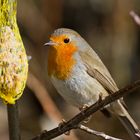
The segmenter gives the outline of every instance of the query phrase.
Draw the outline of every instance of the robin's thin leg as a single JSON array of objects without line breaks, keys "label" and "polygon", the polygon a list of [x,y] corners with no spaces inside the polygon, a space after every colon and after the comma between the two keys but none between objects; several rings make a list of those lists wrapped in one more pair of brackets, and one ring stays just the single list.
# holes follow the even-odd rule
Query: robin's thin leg
[{"label": "robin's thin leg", "polygon": [[[59,126],[59,131],[61,131],[61,129],[66,122],[65,118],[64,120],[63,118],[61,123],[59,123],[58,128]],[[70,131],[68,131],[63,134],[67,135],[70,135]]]},{"label": "robin's thin leg", "polygon": [[[83,106],[78,109],[81,111],[81,112],[88,108],[90,106],[86,104],[83,105]],[[85,124],[89,122],[91,120],[92,116],[91,114],[90,116],[83,121],[84,124],[85,122]],[[98,102],[101,102],[102,100],[102,93],[100,93],[99,96]],[[95,102],[95,104],[96,104],[96,103]]]},{"label": "robin's thin leg", "polygon": [[[88,108],[90,106],[86,104],[83,105],[83,106],[78,109],[81,111],[81,112]],[[91,114],[90,116],[83,121],[84,124],[85,122],[85,124],[89,122],[91,120],[92,116]]]}]

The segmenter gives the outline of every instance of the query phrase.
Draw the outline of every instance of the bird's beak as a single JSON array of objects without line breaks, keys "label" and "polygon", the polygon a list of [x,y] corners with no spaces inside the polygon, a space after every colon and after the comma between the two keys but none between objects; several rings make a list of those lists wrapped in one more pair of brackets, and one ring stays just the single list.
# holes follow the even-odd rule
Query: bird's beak
[{"label": "bird's beak", "polygon": [[45,42],[44,46],[54,46],[58,44],[52,41],[50,41],[46,43]]}]

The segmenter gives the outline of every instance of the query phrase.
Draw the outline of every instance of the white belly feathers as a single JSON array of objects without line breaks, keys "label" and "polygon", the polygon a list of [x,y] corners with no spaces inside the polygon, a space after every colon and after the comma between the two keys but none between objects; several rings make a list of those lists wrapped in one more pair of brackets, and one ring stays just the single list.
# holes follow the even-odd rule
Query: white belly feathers
[{"label": "white belly feathers", "polygon": [[85,104],[89,105],[93,104],[97,102],[99,98],[99,95],[103,93],[107,96],[108,95],[107,91],[103,88],[101,84],[99,84],[97,80],[92,77],[87,73],[85,65],[82,63],[78,62],[73,68],[70,78],[66,80],[62,80],[64,81],[58,79],[53,76],[52,75],[51,80],[53,84],[61,96],[69,103],[73,105],[78,107],[82,107]]}]

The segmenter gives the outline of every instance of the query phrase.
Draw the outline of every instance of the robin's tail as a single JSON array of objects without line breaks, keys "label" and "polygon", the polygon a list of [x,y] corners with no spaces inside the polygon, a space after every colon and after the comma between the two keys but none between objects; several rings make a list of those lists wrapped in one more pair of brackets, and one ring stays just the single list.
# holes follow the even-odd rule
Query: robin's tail
[{"label": "robin's tail", "polygon": [[133,140],[140,140],[140,138],[137,138],[139,137],[135,135],[139,132],[139,130],[136,124],[130,116],[130,114],[128,118],[128,115],[126,116],[120,116],[118,117],[119,119],[127,130],[130,135],[131,136]]},{"label": "robin's tail", "polygon": [[140,138],[137,136],[135,135],[140,132],[140,131],[137,125],[130,115],[126,109],[119,100],[116,102],[114,102],[112,106],[115,113],[117,117],[122,123],[127,130],[130,135],[132,139],[133,140],[140,140]]}]

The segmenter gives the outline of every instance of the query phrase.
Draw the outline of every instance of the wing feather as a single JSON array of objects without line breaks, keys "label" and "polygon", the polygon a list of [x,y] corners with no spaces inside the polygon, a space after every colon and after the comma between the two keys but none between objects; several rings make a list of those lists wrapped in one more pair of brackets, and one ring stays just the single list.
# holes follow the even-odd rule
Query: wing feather
[{"label": "wing feather", "polygon": [[111,76],[109,72],[98,56],[92,49],[92,48],[89,47],[86,51],[84,49],[84,52],[82,51],[79,52],[80,56],[87,68],[87,73],[92,77],[98,80],[102,85],[109,93],[113,93],[117,91],[118,89],[117,85],[116,84]]}]

